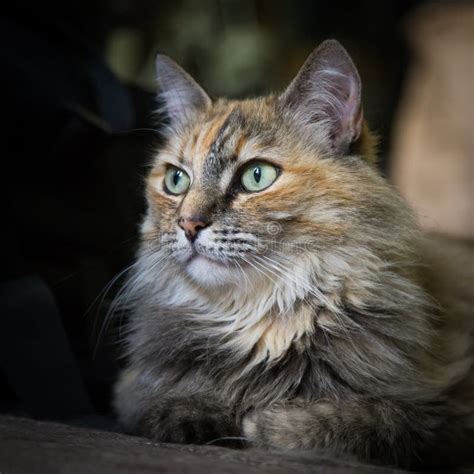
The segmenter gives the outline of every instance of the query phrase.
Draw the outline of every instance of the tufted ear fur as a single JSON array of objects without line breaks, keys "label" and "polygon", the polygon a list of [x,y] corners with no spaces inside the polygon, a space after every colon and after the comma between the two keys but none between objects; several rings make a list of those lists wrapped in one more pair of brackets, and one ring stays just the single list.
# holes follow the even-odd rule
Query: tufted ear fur
[{"label": "tufted ear fur", "polygon": [[312,52],[293,81],[279,99],[284,108],[289,108],[301,126],[306,128],[310,134],[320,137],[322,132],[331,152],[338,155],[342,155],[348,152],[351,144],[358,139],[361,132],[363,117],[361,102],[361,83],[359,75],[355,66],[347,52],[340,43],[334,40],[327,40]]},{"label": "tufted ear fur", "polygon": [[199,110],[203,110],[211,105],[211,101],[209,97],[206,93],[189,74],[167,56],[158,54],[155,63],[157,80],[160,88],[159,100],[162,105],[164,111],[169,118],[171,127],[176,128],[182,126],[188,122]]}]

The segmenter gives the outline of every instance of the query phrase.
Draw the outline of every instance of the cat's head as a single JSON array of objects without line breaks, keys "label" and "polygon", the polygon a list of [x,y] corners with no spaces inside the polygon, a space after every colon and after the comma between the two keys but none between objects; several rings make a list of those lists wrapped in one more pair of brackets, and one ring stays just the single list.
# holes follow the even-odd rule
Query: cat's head
[{"label": "cat's head", "polygon": [[159,55],[156,61],[157,76],[161,91],[160,99],[169,120],[166,141],[157,155],[147,181],[148,213],[142,228],[144,242],[160,241],[160,251],[198,284],[211,287],[254,278],[271,278],[273,273],[296,262],[304,262],[308,255],[321,254],[356,239],[369,230],[364,225],[383,228],[384,224],[374,224],[374,217],[382,221],[391,218],[384,203],[389,201],[385,185],[372,166],[371,138],[363,122],[360,77],[350,57],[338,42],[331,40],[323,43],[311,54],[291,84],[282,94],[242,101],[212,100],[192,78],[169,58]]}]

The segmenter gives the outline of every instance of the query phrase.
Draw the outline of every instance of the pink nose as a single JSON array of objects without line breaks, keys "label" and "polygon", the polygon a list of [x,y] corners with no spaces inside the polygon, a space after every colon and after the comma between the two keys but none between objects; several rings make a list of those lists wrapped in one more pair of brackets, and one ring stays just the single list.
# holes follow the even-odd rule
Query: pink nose
[{"label": "pink nose", "polygon": [[178,221],[178,225],[185,231],[185,234],[189,241],[192,242],[195,240],[200,230],[204,229],[206,227],[210,224],[206,219],[201,216],[190,216],[188,217],[180,217]]}]

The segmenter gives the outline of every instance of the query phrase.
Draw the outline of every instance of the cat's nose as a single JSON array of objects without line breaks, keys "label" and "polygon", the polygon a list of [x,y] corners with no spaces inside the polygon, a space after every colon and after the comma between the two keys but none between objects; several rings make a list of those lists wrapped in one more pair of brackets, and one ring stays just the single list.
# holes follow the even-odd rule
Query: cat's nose
[{"label": "cat's nose", "polygon": [[210,225],[210,223],[207,219],[202,216],[186,216],[184,217],[180,217],[178,221],[178,225],[183,229],[188,240],[192,242],[197,238],[199,231]]}]

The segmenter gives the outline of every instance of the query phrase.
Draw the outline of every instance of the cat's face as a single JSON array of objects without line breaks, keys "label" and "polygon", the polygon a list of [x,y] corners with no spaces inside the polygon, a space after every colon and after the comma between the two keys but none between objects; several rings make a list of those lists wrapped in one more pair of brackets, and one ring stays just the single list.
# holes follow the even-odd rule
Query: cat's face
[{"label": "cat's face", "polygon": [[[165,107],[172,120],[167,142],[158,154],[147,182],[148,214],[142,229],[144,242],[159,242],[160,250],[198,284],[212,287],[262,277],[268,278],[307,256],[309,252],[324,251],[346,238],[353,222],[354,208],[364,206],[369,198],[364,190],[368,165],[361,160],[341,159],[360,135],[361,120],[359,79],[352,63],[340,46],[331,43],[313,53],[294,82],[283,95],[245,101],[219,101],[212,103],[202,89],[176,65],[166,58],[158,59],[158,76],[163,78]],[[333,81],[326,87],[329,78]]]}]

